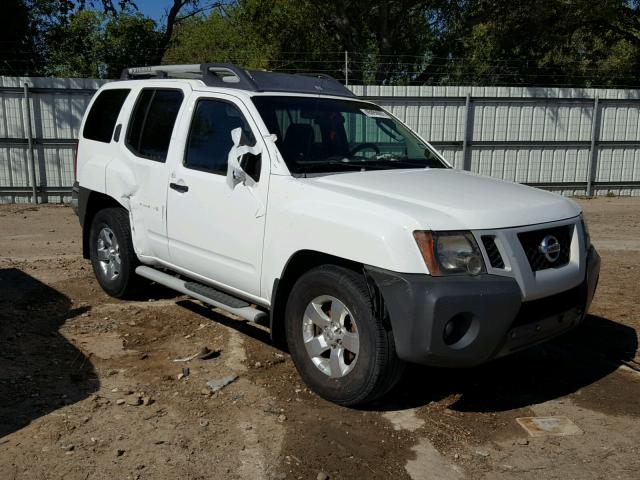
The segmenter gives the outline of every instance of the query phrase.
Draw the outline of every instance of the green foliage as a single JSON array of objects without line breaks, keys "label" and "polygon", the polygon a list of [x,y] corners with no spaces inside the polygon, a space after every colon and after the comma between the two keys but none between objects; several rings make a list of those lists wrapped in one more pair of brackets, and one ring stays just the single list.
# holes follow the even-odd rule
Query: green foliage
[{"label": "green foliage", "polygon": [[4,0],[2,11],[0,15],[0,70],[9,75],[25,75],[36,69],[41,59],[36,53],[36,48],[33,36],[34,28],[31,21],[27,4],[22,0]]},{"label": "green foliage", "polygon": [[[344,80],[344,52],[348,50],[350,83],[575,86],[638,86],[640,66],[640,16],[638,0],[324,0],[224,0],[212,3],[195,0],[172,0],[164,27],[137,13],[134,0],[7,0],[12,20],[4,28],[16,46],[21,41],[32,70],[44,62],[46,74],[115,77],[124,66],[158,63],[233,62],[245,67],[294,72],[321,72]],[[9,53],[5,52],[5,63],[14,69],[26,61],[14,57],[12,66]]]},{"label": "green foliage", "polygon": [[433,47],[434,59],[426,68],[418,80],[430,83],[448,83],[518,85],[588,86],[615,86],[638,85],[637,74],[639,66],[640,28],[637,3],[624,0],[516,0],[509,2],[493,0],[470,0],[448,17],[445,33]]},{"label": "green foliage", "polygon": [[217,10],[206,17],[197,16],[180,23],[176,27],[173,39],[163,58],[163,63],[186,63],[225,62],[237,63],[248,68],[269,68],[268,60],[274,53],[273,46],[264,41],[255,31],[239,18],[238,8],[230,7],[225,13]]},{"label": "green foliage", "polygon": [[100,30],[103,16],[95,12],[84,12],[75,14],[68,24],[58,26],[50,30],[47,35],[47,41],[51,47],[48,57],[48,64],[46,68],[46,74],[53,76],[72,77],[97,76],[101,79],[100,70]]},{"label": "green foliage", "polygon": [[158,30],[154,21],[139,14],[127,15],[121,14],[107,22],[104,29],[102,53],[101,57],[106,66],[106,76],[110,78],[117,77],[124,68],[134,66],[139,66],[159,63],[163,52],[162,45],[162,32]]},{"label": "green foliage", "polygon": [[212,12],[208,17],[195,19],[178,27],[163,61],[167,63],[198,61],[233,61],[252,68],[265,68],[291,72],[305,71],[328,73],[339,78],[344,78],[343,51],[351,51],[350,75],[353,82],[374,81],[403,81],[424,62],[429,45],[433,42],[433,33],[425,16],[425,2],[413,1],[338,1],[316,2],[309,0],[241,0],[230,7]]},{"label": "green foliage", "polygon": [[333,0],[326,2],[315,2],[313,11],[317,20],[336,41],[339,50],[346,50],[352,53],[351,77],[355,82],[392,83],[406,83],[412,81],[416,74],[422,70],[430,50],[438,35],[438,17],[446,2],[438,0],[398,0],[394,1],[376,0],[344,1]]},{"label": "green foliage", "polygon": [[77,77],[117,78],[122,69],[128,66],[143,65],[158,62],[160,51],[161,32],[157,31],[155,22],[138,14],[122,14],[115,16],[90,10],[74,13],[67,23],[58,25],[47,32],[47,43],[50,47],[45,73],[52,76]]},{"label": "green foliage", "polygon": [[307,69],[313,62],[315,52],[326,57],[326,51],[337,48],[327,39],[323,37],[318,24],[311,15],[310,2],[289,0],[270,1],[258,0],[247,0],[215,10],[205,17],[195,17],[178,24],[169,47],[163,59],[163,63],[200,62],[234,62],[249,68],[289,70],[297,68],[296,58],[301,56]]}]

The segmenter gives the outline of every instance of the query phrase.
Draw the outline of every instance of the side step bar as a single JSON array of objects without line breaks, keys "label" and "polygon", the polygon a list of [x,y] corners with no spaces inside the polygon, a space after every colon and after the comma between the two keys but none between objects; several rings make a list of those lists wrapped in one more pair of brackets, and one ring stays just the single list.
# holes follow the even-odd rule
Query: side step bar
[{"label": "side step bar", "polygon": [[258,322],[267,318],[267,313],[251,306],[246,302],[237,298],[215,289],[195,282],[182,280],[176,277],[147,266],[140,266],[135,269],[137,274],[148,279],[201,301],[212,306],[222,309],[251,322]]}]

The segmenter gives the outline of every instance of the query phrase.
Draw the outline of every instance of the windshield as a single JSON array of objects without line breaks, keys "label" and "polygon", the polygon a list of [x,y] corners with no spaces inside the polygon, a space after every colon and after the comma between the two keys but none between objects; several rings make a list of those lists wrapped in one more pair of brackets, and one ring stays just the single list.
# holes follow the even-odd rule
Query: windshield
[{"label": "windshield", "polygon": [[252,99],[270,132],[277,135],[276,144],[290,171],[295,174],[363,170],[421,168],[443,168],[447,167],[430,148],[406,127],[375,105],[363,102],[324,98],[277,96],[254,96]]}]

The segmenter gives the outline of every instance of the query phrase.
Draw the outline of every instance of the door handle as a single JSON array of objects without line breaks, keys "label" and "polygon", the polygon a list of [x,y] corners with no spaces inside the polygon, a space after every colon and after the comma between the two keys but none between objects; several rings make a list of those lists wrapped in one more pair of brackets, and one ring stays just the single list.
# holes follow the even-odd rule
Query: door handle
[{"label": "door handle", "polygon": [[119,142],[120,135],[122,127],[122,124],[118,124],[115,128],[113,139],[115,142]]},{"label": "door handle", "polygon": [[173,182],[169,184],[170,188],[171,188],[179,192],[180,193],[186,193],[189,189],[189,187],[188,186],[175,183],[174,184]]}]

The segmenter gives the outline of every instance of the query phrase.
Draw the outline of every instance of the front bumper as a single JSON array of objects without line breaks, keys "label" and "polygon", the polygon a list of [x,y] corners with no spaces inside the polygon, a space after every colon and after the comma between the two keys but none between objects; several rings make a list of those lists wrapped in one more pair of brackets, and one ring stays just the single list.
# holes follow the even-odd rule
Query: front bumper
[{"label": "front bumper", "polygon": [[[404,274],[368,267],[367,271],[376,282],[384,299],[390,318],[398,356],[405,361],[429,365],[460,367],[477,365],[546,340],[569,330],[579,324],[584,317],[594,295],[600,271],[600,257],[592,246],[588,252],[586,274],[582,284],[568,291],[530,302],[521,302],[521,290],[514,278],[494,275],[435,277],[417,274]],[[467,332],[460,339],[450,344],[445,341],[444,328],[451,319],[462,319]]]}]

